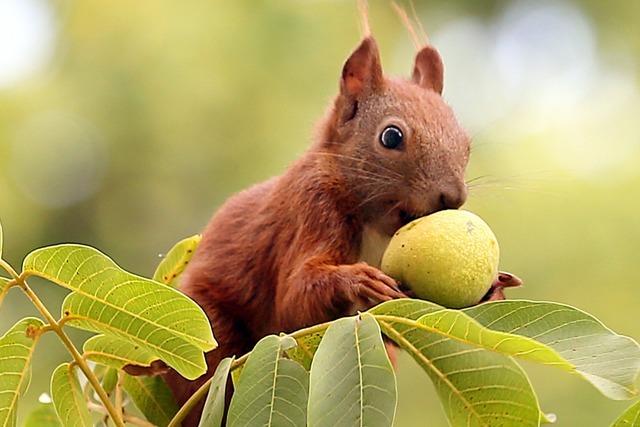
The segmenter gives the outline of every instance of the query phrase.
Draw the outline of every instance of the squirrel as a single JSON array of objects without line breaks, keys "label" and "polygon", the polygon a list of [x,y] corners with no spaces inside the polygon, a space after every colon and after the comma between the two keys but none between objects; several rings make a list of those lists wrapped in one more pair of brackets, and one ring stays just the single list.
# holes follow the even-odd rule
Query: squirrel
[{"label": "squirrel", "polygon": [[[220,361],[227,356],[246,354],[265,335],[292,331],[352,314],[388,300],[406,297],[399,284],[378,269],[384,248],[396,230],[416,218],[444,209],[456,209],[463,205],[468,194],[464,176],[470,153],[470,139],[442,97],[444,65],[438,51],[428,43],[418,50],[410,79],[391,79],[383,74],[377,43],[370,34],[366,34],[344,64],[337,95],[320,123],[311,147],[281,175],[249,188],[228,199],[213,217],[203,233],[201,242],[181,279],[180,289],[202,307],[211,322],[219,346],[206,355],[208,372],[196,381],[188,381],[171,369],[163,375],[180,406],[212,375]],[[503,299],[502,288],[519,279],[501,274],[486,299]],[[201,407],[194,410],[182,425],[197,425]]]}]

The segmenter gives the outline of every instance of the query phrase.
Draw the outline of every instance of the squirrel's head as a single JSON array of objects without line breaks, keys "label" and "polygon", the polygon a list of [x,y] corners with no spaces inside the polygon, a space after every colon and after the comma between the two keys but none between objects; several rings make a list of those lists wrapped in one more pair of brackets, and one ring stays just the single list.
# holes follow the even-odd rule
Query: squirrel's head
[{"label": "squirrel's head", "polygon": [[391,232],[413,219],[443,209],[456,209],[465,202],[467,194],[464,175],[469,156],[470,140],[441,96],[443,85],[443,64],[439,53],[430,45],[424,46],[416,55],[411,79],[391,79],[384,76],[376,41],[370,36],[364,39],[344,64],[340,81],[340,91],[324,124],[318,151],[326,154],[319,157],[331,162],[334,170],[348,187],[355,203],[353,208],[368,221],[375,221],[384,226],[385,231]]}]

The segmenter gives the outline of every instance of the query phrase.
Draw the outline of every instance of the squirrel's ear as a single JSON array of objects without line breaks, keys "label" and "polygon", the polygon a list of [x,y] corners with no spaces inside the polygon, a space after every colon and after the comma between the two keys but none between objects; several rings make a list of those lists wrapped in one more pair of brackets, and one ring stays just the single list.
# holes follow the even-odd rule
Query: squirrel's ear
[{"label": "squirrel's ear", "polygon": [[413,82],[426,89],[434,91],[441,94],[443,89],[444,69],[443,62],[438,52],[433,46],[427,45],[420,50],[416,55],[414,68],[412,78]]},{"label": "squirrel's ear", "polygon": [[343,67],[340,88],[341,94],[351,98],[359,98],[362,94],[380,87],[383,81],[383,76],[380,58],[376,42],[371,36],[367,36],[361,43],[355,51],[350,56],[345,63]]}]

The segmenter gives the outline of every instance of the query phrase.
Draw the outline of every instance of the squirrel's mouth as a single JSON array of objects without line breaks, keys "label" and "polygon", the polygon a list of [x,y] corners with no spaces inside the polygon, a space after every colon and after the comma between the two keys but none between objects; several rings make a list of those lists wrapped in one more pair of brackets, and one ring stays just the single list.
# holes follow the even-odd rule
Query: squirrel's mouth
[{"label": "squirrel's mouth", "polygon": [[404,206],[394,208],[389,214],[385,215],[385,219],[383,222],[384,231],[390,235],[395,233],[398,229],[417,219],[433,213],[441,209],[430,209],[425,211],[415,210],[405,204]]},{"label": "squirrel's mouth", "polygon": [[422,216],[417,214],[411,213],[405,210],[400,210],[398,215],[399,215],[400,222],[402,226],[403,226]]},{"label": "squirrel's mouth", "polygon": [[400,225],[400,227],[405,225],[417,219],[434,213],[439,211],[443,209],[442,207],[438,207],[434,209],[430,209],[423,211],[416,211],[402,207],[397,212],[397,220]]}]

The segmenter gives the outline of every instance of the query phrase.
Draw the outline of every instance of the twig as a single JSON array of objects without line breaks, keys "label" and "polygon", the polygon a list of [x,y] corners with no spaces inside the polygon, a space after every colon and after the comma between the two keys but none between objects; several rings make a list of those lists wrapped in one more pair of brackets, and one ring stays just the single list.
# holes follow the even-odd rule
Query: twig
[{"label": "twig", "polygon": [[5,261],[0,259],[0,266],[8,272],[15,279],[16,285],[20,287],[41,314],[49,324],[47,328],[55,332],[59,337],[73,358],[75,363],[81,370],[98,395],[106,410],[117,427],[125,427],[122,417],[118,413],[101,385],[99,381],[68,336],[60,326],[46,307],[39,298],[28,285],[23,275],[18,275],[16,271]]}]

